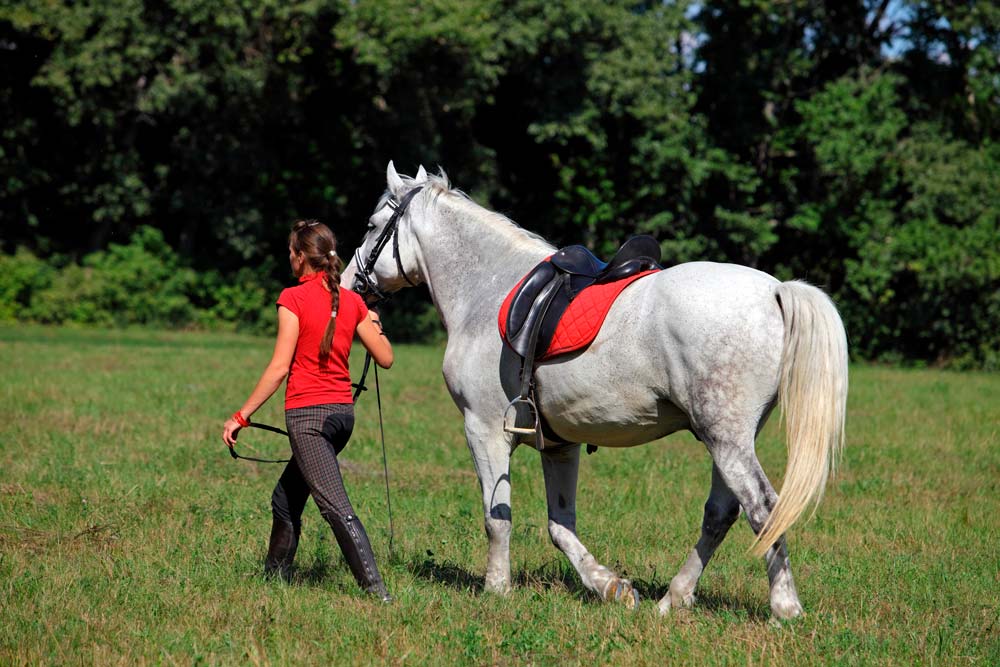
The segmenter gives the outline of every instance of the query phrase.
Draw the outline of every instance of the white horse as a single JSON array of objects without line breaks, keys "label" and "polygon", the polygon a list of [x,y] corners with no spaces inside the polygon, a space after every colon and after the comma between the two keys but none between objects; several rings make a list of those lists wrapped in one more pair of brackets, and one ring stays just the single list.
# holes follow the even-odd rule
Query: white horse
[{"label": "white horse", "polygon": [[[842,322],[833,303],[821,290],[799,281],[781,282],[760,271],[738,265],[694,262],[674,266],[633,283],[616,299],[596,339],[586,349],[537,365],[537,400],[553,431],[570,442],[620,448],[640,445],[688,428],[706,447],[714,462],[700,538],[658,605],[660,612],[693,604],[695,588],[708,562],[742,508],[757,538],[753,551],[766,557],[772,615],[783,620],[802,614],[783,535],[804,511],[818,503],[843,442],[847,387],[847,343]],[[386,292],[425,282],[449,337],[442,367],[446,384],[464,419],[467,441],[480,482],[489,548],[484,588],[502,594],[510,590],[510,457],[517,444],[533,444],[533,439],[504,432],[504,410],[518,393],[520,360],[499,338],[497,313],[510,289],[555,248],[499,214],[487,210],[451,188],[444,174],[428,176],[422,166],[415,178],[400,177],[390,161],[387,170],[387,190],[372,216],[362,245],[343,274],[344,285],[369,283]],[[597,561],[576,535],[576,497],[580,444],[544,447],[540,453],[546,488],[550,538],[575,567],[585,586],[601,597],[637,607],[639,598],[631,583]],[[786,426],[788,461],[780,499],[755,455],[755,439],[776,403],[781,405]]]}]

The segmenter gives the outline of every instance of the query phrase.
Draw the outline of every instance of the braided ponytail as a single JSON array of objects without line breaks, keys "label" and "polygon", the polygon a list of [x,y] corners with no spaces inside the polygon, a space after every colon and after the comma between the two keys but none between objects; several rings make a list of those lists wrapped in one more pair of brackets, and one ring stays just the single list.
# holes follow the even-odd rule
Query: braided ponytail
[{"label": "braided ponytail", "polygon": [[331,293],[331,314],[321,341],[319,353],[322,360],[330,355],[336,324],[336,317],[339,306],[339,292],[342,263],[336,252],[337,242],[336,237],[327,226],[315,220],[299,220],[293,226],[289,238],[290,247],[297,253],[302,253],[311,268],[315,271],[324,273],[325,282]]},{"label": "braided ponytail", "polygon": [[339,298],[340,276],[342,265],[340,258],[336,255],[335,249],[330,249],[325,270],[326,274],[326,281],[331,293],[331,316],[323,336],[320,347],[320,357],[325,358],[329,356],[336,325],[336,317],[339,306]]}]

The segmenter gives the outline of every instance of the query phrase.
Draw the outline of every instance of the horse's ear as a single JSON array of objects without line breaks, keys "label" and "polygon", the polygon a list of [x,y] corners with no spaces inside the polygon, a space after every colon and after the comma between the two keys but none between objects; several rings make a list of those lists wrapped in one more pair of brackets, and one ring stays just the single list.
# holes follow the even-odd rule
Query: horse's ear
[{"label": "horse's ear", "polygon": [[398,195],[403,189],[404,185],[394,166],[393,161],[390,160],[388,164],[386,174],[387,182],[387,186],[390,192],[394,195]]},{"label": "horse's ear", "polygon": [[414,180],[417,183],[422,183],[426,181],[428,177],[427,173],[422,165],[420,165],[417,173]]}]

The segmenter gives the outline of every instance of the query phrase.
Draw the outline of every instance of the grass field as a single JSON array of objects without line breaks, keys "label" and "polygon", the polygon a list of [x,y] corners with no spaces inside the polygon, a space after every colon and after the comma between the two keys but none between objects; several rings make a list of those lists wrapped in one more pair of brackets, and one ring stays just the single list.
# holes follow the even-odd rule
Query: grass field
[{"label": "grass field", "polygon": [[[477,484],[457,413],[440,378],[440,347],[400,347],[395,368],[381,374],[396,539],[391,551],[374,391],[361,400],[354,439],[342,456],[349,492],[369,531],[395,604],[384,607],[360,596],[328,528],[310,503],[293,583],[264,580],[260,575],[270,524],[269,497],[280,467],[232,461],[219,438],[223,421],[244,399],[270,355],[271,340],[236,335],[81,331],[9,326],[0,328],[3,416],[0,433],[0,664],[275,664],[693,664],[999,665],[1000,657],[1000,376],[853,366],[846,456],[815,519],[795,527],[789,537],[793,566],[806,616],[789,624],[770,623],[764,567],[746,552],[752,537],[744,521],[738,523],[707,569],[695,610],[659,617],[655,605],[696,539],[710,475],[710,458],[694,438],[682,433],[638,449],[600,452],[581,461],[578,531],[596,557],[633,577],[644,597],[638,613],[603,604],[589,595],[547,536],[543,483],[537,454],[523,446],[513,454],[513,573],[518,586],[504,599],[482,591],[486,546]],[[784,446],[774,419],[757,443],[762,462],[774,481],[784,468]],[[244,453],[286,454],[280,437],[256,431],[240,436]],[[280,395],[254,417],[260,421],[283,424]]]}]

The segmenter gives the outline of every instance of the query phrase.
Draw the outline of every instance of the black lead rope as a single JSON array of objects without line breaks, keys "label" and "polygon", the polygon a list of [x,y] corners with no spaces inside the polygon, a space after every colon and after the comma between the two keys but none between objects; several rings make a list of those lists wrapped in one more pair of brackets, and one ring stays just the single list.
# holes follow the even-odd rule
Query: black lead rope
[{"label": "black lead rope", "polygon": [[[393,253],[399,273],[411,286],[415,285],[404,270],[399,250],[398,224],[410,203],[424,186],[417,186],[405,194],[398,203],[391,199],[387,202],[394,210],[381,234],[376,241],[366,261],[360,262],[359,248],[355,254],[360,269],[355,276],[354,290],[365,298],[372,296],[379,302],[387,301],[387,295],[380,290],[372,280],[370,276],[381,252],[391,239],[393,243]],[[383,455],[383,465],[386,483],[386,492],[390,529],[390,552],[393,552],[393,527],[387,461],[378,374],[377,366],[375,372],[376,393],[378,405],[380,433]],[[355,389],[352,401],[356,404],[361,392],[368,391],[365,382],[371,361],[371,354],[366,354],[363,372],[359,382],[352,385]],[[234,447],[230,446],[230,453],[233,458],[263,463],[287,463],[291,459],[264,459],[243,456],[237,453]],[[250,427],[269,431],[288,436],[287,431],[265,424],[250,422]]]},{"label": "black lead rope", "polygon": [[[370,367],[371,359],[371,355],[366,353],[362,375],[358,383],[351,384],[355,389],[352,400],[353,404],[357,402],[361,392],[368,390],[365,381]],[[236,452],[234,447],[229,447],[230,453],[233,459],[240,459],[263,463],[287,463],[291,459],[264,459],[244,456]],[[268,431],[288,437],[288,432],[275,426],[254,422],[250,422],[250,427]],[[380,421],[381,419],[381,406],[379,401]],[[384,436],[383,438],[383,457],[384,455]]]},{"label": "black lead rope", "polygon": [[380,434],[382,446],[384,474],[385,481],[387,505],[390,533],[389,547],[390,555],[394,553],[393,543],[394,541],[394,531],[391,504],[389,489],[389,479],[382,415],[379,381],[378,376],[378,369],[376,366],[375,373],[376,395],[377,399],[379,419]]},{"label": "black lead rope", "polygon": [[[279,460],[249,457],[238,454],[233,446],[229,446],[229,450],[233,459],[240,459],[263,463],[287,463],[290,459]],[[276,433],[288,437],[288,432],[277,427],[260,423],[250,422],[248,426]]]},{"label": "black lead rope", "polygon": [[366,353],[363,370],[359,382],[351,385],[356,389],[351,402],[356,404],[361,393],[368,390],[365,382],[370,366],[372,358],[370,353]]}]

